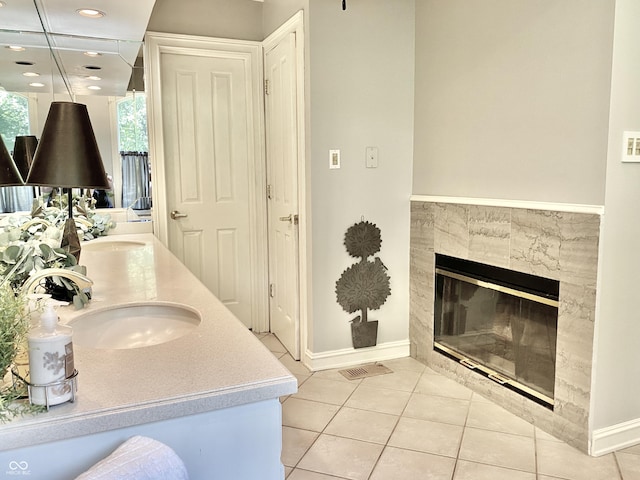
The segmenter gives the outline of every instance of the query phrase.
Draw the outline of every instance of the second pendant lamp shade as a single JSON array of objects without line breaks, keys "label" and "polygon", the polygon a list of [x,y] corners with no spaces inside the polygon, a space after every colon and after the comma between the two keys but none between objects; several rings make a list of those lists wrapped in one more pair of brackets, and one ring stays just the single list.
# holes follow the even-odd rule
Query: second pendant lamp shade
[{"label": "second pendant lamp shade", "polygon": [[72,102],[52,102],[26,183],[32,185],[74,188],[78,187],[108,189],[109,185],[87,110],[86,105]]},{"label": "second pendant lamp shade", "polygon": [[23,179],[27,178],[31,166],[33,162],[33,158],[37,147],[38,142],[36,137],[32,135],[26,136],[17,136],[15,139],[13,158],[17,168]]},{"label": "second pendant lamp shade", "polygon": [[23,180],[1,137],[0,138],[0,186],[12,186],[23,185]]}]

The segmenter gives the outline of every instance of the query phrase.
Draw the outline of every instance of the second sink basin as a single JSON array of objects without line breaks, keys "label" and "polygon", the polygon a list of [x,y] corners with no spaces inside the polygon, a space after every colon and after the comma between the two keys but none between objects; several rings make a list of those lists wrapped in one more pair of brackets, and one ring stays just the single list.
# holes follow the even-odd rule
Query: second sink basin
[{"label": "second sink basin", "polygon": [[67,324],[73,328],[73,342],[79,346],[100,349],[126,349],[146,347],[163,343],[176,339],[194,330],[201,323],[201,316],[195,309],[181,304],[157,302],[142,303],[116,306],[88,312],[80,315]]}]

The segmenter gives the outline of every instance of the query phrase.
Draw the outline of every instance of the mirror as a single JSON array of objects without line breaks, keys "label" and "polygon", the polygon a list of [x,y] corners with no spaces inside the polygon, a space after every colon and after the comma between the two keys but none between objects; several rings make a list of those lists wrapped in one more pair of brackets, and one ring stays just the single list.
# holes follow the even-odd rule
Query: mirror
[{"label": "mirror", "polygon": [[[21,94],[28,98],[31,132],[22,133],[39,136],[52,101],[76,101],[87,106],[106,171],[113,179],[114,207],[129,207],[122,201],[122,171],[118,143],[116,102],[125,98],[133,71],[142,69],[139,58],[144,33],[155,0],[136,0],[135,5],[121,0],[99,1],[92,2],[109,10],[103,18],[91,19],[82,16],[76,11],[69,11],[69,2],[65,0],[0,1],[0,90]],[[2,130],[9,151],[14,141]],[[150,196],[150,192],[142,191],[140,196]]]}]

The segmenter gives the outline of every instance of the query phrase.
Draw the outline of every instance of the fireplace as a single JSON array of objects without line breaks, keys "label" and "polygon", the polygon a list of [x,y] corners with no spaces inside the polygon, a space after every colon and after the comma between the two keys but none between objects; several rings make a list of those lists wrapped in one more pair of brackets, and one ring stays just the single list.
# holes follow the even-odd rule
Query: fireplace
[{"label": "fireplace", "polygon": [[[599,242],[602,210],[558,204],[557,210],[550,204],[530,206],[542,208],[526,208],[522,202],[511,205],[509,201],[478,199],[465,199],[461,201],[447,197],[429,197],[413,196],[411,204],[410,293],[410,331],[411,355],[432,369],[454,380],[550,434],[587,453],[590,442],[590,435],[594,326],[596,315],[596,301]],[[510,385],[503,386],[464,366],[458,360],[434,350],[436,255],[446,255],[558,281],[559,285],[555,372],[552,409],[512,389]]]},{"label": "fireplace", "polygon": [[559,281],[441,254],[435,254],[435,277],[434,330],[434,347],[436,351],[453,358],[468,368],[549,408],[553,408],[555,376],[559,289]]}]

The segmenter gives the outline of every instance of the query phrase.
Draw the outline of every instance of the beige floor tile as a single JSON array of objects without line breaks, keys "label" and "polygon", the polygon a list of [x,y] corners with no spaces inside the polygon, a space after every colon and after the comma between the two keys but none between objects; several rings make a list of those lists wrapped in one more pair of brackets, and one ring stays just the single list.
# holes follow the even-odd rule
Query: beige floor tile
[{"label": "beige floor tile", "polygon": [[544,431],[537,427],[535,427],[535,435],[537,440],[542,440],[553,441],[563,443],[562,440],[558,439],[550,434]]},{"label": "beige floor tile", "polygon": [[312,377],[310,376],[312,375],[294,374],[294,375],[298,382],[298,388],[307,380]]},{"label": "beige floor tile", "polygon": [[475,402],[471,402],[469,413],[467,420],[466,426],[506,433],[508,433],[533,437],[534,433],[534,428],[531,424],[511,413],[499,406],[491,403]]},{"label": "beige floor tile", "polygon": [[537,457],[539,474],[564,478],[570,480],[620,480],[620,478],[614,456],[610,454],[599,457],[591,457],[564,443],[542,440],[537,440]]},{"label": "beige floor tile", "polygon": [[281,460],[284,465],[290,467],[295,467],[299,461],[316,439],[318,437],[319,433],[284,426],[282,432],[283,440]]},{"label": "beige floor tile", "polygon": [[463,427],[453,425],[403,417],[399,421],[389,441],[389,446],[413,450],[456,458],[458,453],[463,433]]},{"label": "beige floor tile", "polygon": [[415,418],[437,422],[446,423],[463,426],[465,424],[470,402],[466,400],[419,394],[414,393],[411,396],[403,415],[407,417]]},{"label": "beige floor tile", "polygon": [[475,392],[474,391],[471,400],[472,402],[487,403],[493,403],[491,400]]},{"label": "beige floor tile", "polygon": [[640,444],[638,444],[621,450],[622,453],[626,453],[631,454],[640,455]]},{"label": "beige floor tile", "polygon": [[289,467],[285,466],[285,479],[289,478],[290,475],[293,470],[291,467]]},{"label": "beige floor tile", "polygon": [[446,377],[439,375],[423,374],[416,385],[415,392],[418,393],[470,400],[472,396],[472,391],[468,388]]},{"label": "beige floor tile", "polygon": [[384,446],[351,439],[322,434],[316,441],[298,464],[299,468],[325,474],[343,477],[352,480],[367,480]]},{"label": "beige floor tile", "polygon": [[288,353],[279,358],[280,362],[293,374],[307,375],[308,376],[312,374],[307,367],[306,367],[299,361],[295,361]]},{"label": "beige floor tile", "polygon": [[534,438],[466,427],[464,433],[459,458],[464,460],[530,472],[536,472]]},{"label": "beige floor tile", "polygon": [[394,371],[403,370],[413,371],[421,373],[425,371],[426,367],[424,364],[410,357],[402,357],[404,358],[391,359],[378,362]]},{"label": "beige floor tile", "polygon": [[286,480],[333,480],[342,479],[345,477],[338,477],[331,475],[327,475],[319,473],[299,469],[295,469],[291,475]]},{"label": "beige floor tile", "polygon": [[402,415],[412,393],[395,390],[368,387],[361,384],[346,402],[345,406],[395,415]]},{"label": "beige floor tile", "polygon": [[299,387],[298,393],[294,396],[298,398],[339,405],[343,405],[358,385],[345,382],[316,378],[312,377]]},{"label": "beige floor tile", "polygon": [[390,447],[386,447],[369,480],[389,480],[396,479],[407,480],[411,479],[430,480],[451,480],[455,464],[455,459],[435,455]]},{"label": "beige floor tile", "polygon": [[334,417],[324,431],[323,433],[344,437],[375,443],[386,444],[398,420],[398,416],[374,412],[343,407]]},{"label": "beige floor tile", "polygon": [[457,462],[455,474],[452,480],[536,480],[536,474],[494,466],[460,460]]},{"label": "beige floor tile", "polygon": [[286,426],[320,432],[324,429],[339,410],[338,406],[329,404],[305,400],[294,397],[289,397],[282,405],[282,409],[283,425]]},{"label": "beige floor tile", "polygon": [[617,458],[618,464],[624,480],[640,480],[640,455],[630,453],[616,452],[615,457]]},{"label": "beige floor tile", "polygon": [[416,385],[421,374],[418,372],[407,370],[399,370],[389,374],[388,374],[365,378],[362,381],[362,385],[375,388],[384,388],[412,392]]},{"label": "beige floor tile", "polygon": [[259,339],[271,352],[276,353],[284,353],[288,351],[286,349],[275,336],[271,334],[268,334]]}]

